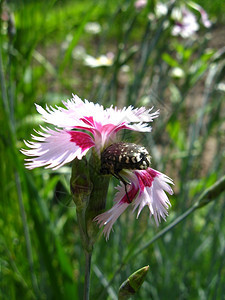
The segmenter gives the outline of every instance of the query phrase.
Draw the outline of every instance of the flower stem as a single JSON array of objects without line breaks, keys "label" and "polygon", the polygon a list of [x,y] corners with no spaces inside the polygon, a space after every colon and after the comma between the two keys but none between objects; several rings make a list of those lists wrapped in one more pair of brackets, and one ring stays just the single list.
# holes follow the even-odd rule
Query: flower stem
[{"label": "flower stem", "polygon": [[35,272],[33,255],[32,250],[32,246],[31,241],[28,224],[22,196],[21,184],[18,172],[16,170],[15,173],[14,173],[17,191],[19,206],[22,222],[23,226],[24,234],[26,245],[27,254],[29,267],[30,269],[31,282],[32,282],[33,289],[37,297],[40,296],[40,293]]},{"label": "flower stem", "polygon": [[93,155],[89,161],[85,157],[81,160],[75,159],[72,166],[72,172],[70,182],[71,193],[76,207],[77,221],[79,229],[82,245],[85,255],[85,270],[84,295],[84,300],[89,300],[90,282],[91,258],[94,244],[97,238],[99,232],[99,228],[93,220],[105,207],[106,198],[109,182],[109,178],[99,174],[100,164],[99,156]]},{"label": "flower stem", "polygon": [[85,251],[85,276],[84,293],[84,300],[89,300],[90,283],[90,276],[91,264],[92,250],[91,252]]}]

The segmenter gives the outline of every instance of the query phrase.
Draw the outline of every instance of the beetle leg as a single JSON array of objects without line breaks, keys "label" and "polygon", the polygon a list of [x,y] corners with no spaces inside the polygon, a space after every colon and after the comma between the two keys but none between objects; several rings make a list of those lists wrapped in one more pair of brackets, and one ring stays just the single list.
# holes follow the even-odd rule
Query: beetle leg
[{"label": "beetle leg", "polygon": [[131,201],[128,194],[127,189],[127,183],[124,183],[125,186],[125,190],[128,202],[131,203]]},{"label": "beetle leg", "polygon": [[121,180],[125,187],[125,190],[128,202],[131,203],[131,199],[130,201],[127,190],[127,185],[130,185],[131,183],[126,181],[122,176],[117,173],[118,174],[112,173],[111,173],[114,177],[120,180]]}]

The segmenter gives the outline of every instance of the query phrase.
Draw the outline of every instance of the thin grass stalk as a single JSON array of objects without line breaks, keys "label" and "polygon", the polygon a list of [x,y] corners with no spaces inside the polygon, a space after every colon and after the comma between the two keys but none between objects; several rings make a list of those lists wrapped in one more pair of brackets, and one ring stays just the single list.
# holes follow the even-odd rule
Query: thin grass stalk
[{"label": "thin grass stalk", "polygon": [[37,297],[40,296],[40,293],[37,281],[37,278],[34,269],[34,262],[33,258],[31,241],[30,236],[28,224],[25,210],[22,197],[22,192],[20,179],[18,173],[19,172],[15,172],[15,179],[17,190],[18,199],[20,212],[23,225],[24,235],[25,237],[27,254],[29,267],[30,270],[31,280],[34,292]]},{"label": "thin grass stalk", "polygon": [[[27,253],[29,268],[30,268],[31,280],[34,292],[37,296],[41,294],[38,287],[37,280],[34,270],[34,263],[33,259],[31,242],[27,220],[22,197],[22,192],[19,174],[15,170],[14,174],[17,191],[19,206],[23,227],[26,244]],[[10,110],[10,106],[8,100],[7,90],[6,85],[3,68],[1,48],[0,46],[0,76],[2,95],[4,110],[8,121],[9,135],[10,139],[9,139],[14,157],[16,157],[14,139],[15,141],[15,134],[14,119],[13,110],[14,109]],[[11,71],[11,56],[10,52],[12,39],[10,39],[8,55],[9,57],[8,69],[9,85],[9,97],[11,101],[11,105],[13,102],[12,92]]]},{"label": "thin grass stalk", "polygon": [[163,17],[159,25],[158,26],[153,38],[149,39],[150,31],[150,27],[151,23],[152,22],[148,21],[145,32],[143,37],[142,44],[140,49],[141,57],[137,72],[137,74],[131,86],[129,86],[128,95],[128,99],[130,100],[130,104],[134,105],[136,100],[138,97],[140,91],[141,83],[148,68],[148,63],[147,63],[150,56],[150,55],[157,45],[163,32],[164,28],[163,29],[164,24],[168,19],[175,4],[175,1],[172,1],[168,9],[167,15]]},{"label": "thin grass stalk", "polygon": [[2,54],[1,47],[0,45],[0,76],[1,92],[3,102],[3,106],[6,113],[9,118],[10,113],[9,109],[8,100],[6,89],[5,78],[3,68]]},{"label": "thin grass stalk", "polygon": [[141,247],[130,256],[128,256],[124,259],[124,263],[128,261],[125,261],[139,254],[147,248],[153,243],[172,229],[177,225],[184,220],[197,209],[198,209],[206,205],[217,197],[223,192],[225,191],[225,176],[224,176],[213,185],[204,191],[199,197],[192,207],[191,207],[180,216],[174,220],[171,224],[166,227],[156,235],[148,242],[143,246]]},{"label": "thin grass stalk", "polygon": [[[225,201],[224,204],[219,208],[220,214],[218,221],[218,222],[215,227],[216,227],[213,236],[212,234],[211,251],[211,260],[210,264],[207,278],[206,282],[208,287],[205,293],[206,295],[206,299],[210,299],[210,298],[210,293],[215,295],[211,298],[212,299],[219,299],[218,292],[219,286],[221,282],[222,285],[222,281],[224,278],[221,274],[222,271],[225,264],[225,245],[222,246],[220,243],[220,235],[223,236],[223,234],[221,230],[223,223],[225,211]],[[210,287],[213,281],[215,282],[213,290],[213,293]],[[216,280],[213,280],[214,275],[217,268],[217,275]],[[220,253],[220,255],[217,254]]]},{"label": "thin grass stalk", "polygon": [[[219,265],[217,276],[217,279],[213,293],[212,299],[219,299],[220,297],[218,295],[219,288],[219,284],[222,280],[223,276],[223,270],[225,263],[225,245],[223,248],[223,252],[221,256],[221,261]],[[223,291],[221,294],[222,295],[224,295]]]}]

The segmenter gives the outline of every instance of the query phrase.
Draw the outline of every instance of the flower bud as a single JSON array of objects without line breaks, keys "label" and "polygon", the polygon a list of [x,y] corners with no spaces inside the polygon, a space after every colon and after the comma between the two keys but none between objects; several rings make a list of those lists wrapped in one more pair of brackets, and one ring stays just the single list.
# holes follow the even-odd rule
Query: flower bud
[{"label": "flower bud", "polygon": [[127,280],[123,282],[119,289],[118,298],[120,300],[127,299],[136,293],[140,288],[144,281],[146,276],[149,269],[149,266],[146,266],[142,268],[131,274]]}]

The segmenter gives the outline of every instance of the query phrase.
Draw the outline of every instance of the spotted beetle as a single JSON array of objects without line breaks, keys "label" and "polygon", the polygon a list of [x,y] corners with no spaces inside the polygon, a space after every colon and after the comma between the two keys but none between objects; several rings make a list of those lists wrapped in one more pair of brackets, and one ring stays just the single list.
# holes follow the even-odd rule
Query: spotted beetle
[{"label": "spotted beetle", "polygon": [[125,180],[119,173],[121,170],[126,169],[139,170],[143,170],[147,169],[150,165],[150,156],[148,152],[145,147],[131,143],[120,142],[112,144],[105,149],[101,154],[101,165],[100,174],[111,174],[115,177],[123,182],[125,186],[125,189],[128,200],[130,202],[127,191],[127,184],[131,184]]}]

